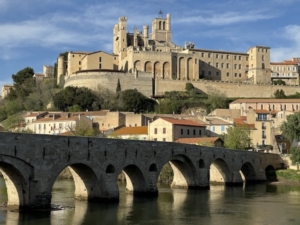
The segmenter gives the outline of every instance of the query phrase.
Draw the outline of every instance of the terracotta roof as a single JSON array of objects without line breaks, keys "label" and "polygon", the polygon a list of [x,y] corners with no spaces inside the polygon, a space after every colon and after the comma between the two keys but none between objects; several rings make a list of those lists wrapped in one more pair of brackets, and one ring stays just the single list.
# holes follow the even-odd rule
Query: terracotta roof
[{"label": "terracotta roof", "polygon": [[148,127],[146,126],[140,126],[136,127],[123,127],[117,130],[116,130],[109,135],[137,135],[148,134]]},{"label": "terracotta roof", "polygon": [[262,110],[256,109],[258,110],[253,110],[254,112],[262,114],[271,114],[276,115],[277,113],[278,112],[274,110],[268,111],[270,110]]},{"label": "terracotta roof", "polygon": [[32,112],[29,114],[25,116],[28,117],[35,117],[39,115],[44,115],[45,113],[45,116],[48,112],[43,111],[41,112]]},{"label": "terracotta roof", "polygon": [[221,140],[223,142],[219,137],[200,137],[196,138],[180,138],[176,140],[176,142],[181,143],[193,144],[202,143],[214,143],[218,140]]},{"label": "terracotta roof", "polygon": [[234,124],[238,126],[244,126],[250,128],[255,128],[255,124],[249,124],[245,122],[246,121],[241,118],[236,118],[238,119],[234,119]]},{"label": "terracotta roof", "polygon": [[218,118],[214,118],[210,117],[212,118],[206,118],[206,120],[210,123],[208,124],[217,125],[231,125],[232,123],[233,122],[226,121],[222,119]]},{"label": "terracotta roof", "polygon": [[286,61],[282,62],[270,62],[270,65],[298,65],[298,62],[290,61]]},{"label": "terracotta roof", "polygon": [[230,104],[239,103],[300,103],[300,99],[272,99],[268,98],[270,99],[266,99],[260,98],[262,99],[238,99],[230,103]]},{"label": "terracotta roof", "polygon": [[206,127],[206,125],[202,124],[196,122],[191,120],[178,119],[163,117],[159,117],[162,119],[173,124],[177,125],[192,126],[197,126]]}]

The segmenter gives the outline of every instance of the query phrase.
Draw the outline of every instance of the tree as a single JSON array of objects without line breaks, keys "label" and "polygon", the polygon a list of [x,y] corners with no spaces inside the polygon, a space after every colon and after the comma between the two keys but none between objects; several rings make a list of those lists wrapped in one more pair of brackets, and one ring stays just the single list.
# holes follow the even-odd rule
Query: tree
[{"label": "tree", "polygon": [[281,79],[277,80],[272,82],[274,83],[272,84],[277,85],[286,85],[285,81],[284,81]]},{"label": "tree", "polygon": [[194,88],[193,84],[188,82],[187,84],[186,82],[185,90],[189,92],[194,90]]},{"label": "tree", "polygon": [[208,113],[218,108],[226,108],[227,106],[227,98],[225,94],[220,91],[216,89],[211,87],[207,94],[208,94],[207,103],[207,107]]},{"label": "tree", "polygon": [[79,105],[75,104],[75,105],[68,107],[68,112],[78,112],[82,111],[82,109]]},{"label": "tree", "polygon": [[76,125],[74,129],[70,127],[69,128],[70,133],[71,131],[71,136],[95,136],[99,134],[101,132],[98,129],[91,127],[87,121],[80,121],[79,124]]},{"label": "tree", "polygon": [[69,86],[57,93],[53,96],[53,102],[54,106],[63,111],[67,110],[69,106],[70,108],[74,105],[78,105],[81,109],[86,110],[93,110],[93,107],[94,109],[97,104],[99,109],[101,106],[99,100],[95,94],[89,89],[84,87],[75,87]]},{"label": "tree", "polygon": [[225,136],[225,140],[224,145],[226,148],[239,149],[245,149],[250,146],[251,141],[250,136],[250,128],[245,125],[238,125],[231,127],[227,128],[227,133]]},{"label": "tree", "polygon": [[121,91],[117,97],[115,105],[116,109],[119,110],[129,111],[137,113],[144,111],[151,112],[149,111],[154,111],[154,108],[156,104],[157,103],[153,100],[148,98],[139,92],[135,89],[128,89],[124,91]]},{"label": "tree", "polygon": [[4,128],[8,131],[15,132],[20,132],[23,128],[24,123],[25,125],[25,121],[23,117],[19,114],[15,114],[8,117],[3,123]]},{"label": "tree", "polygon": [[34,71],[32,68],[28,67],[27,67],[12,75],[12,78],[14,82],[14,85],[21,85],[28,79],[33,79]]},{"label": "tree", "polygon": [[116,91],[117,93],[121,91],[121,89],[120,80],[118,79]]},{"label": "tree", "polygon": [[291,155],[290,158],[292,162],[293,165],[297,165],[297,170],[299,170],[300,156],[300,148],[299,146],[297,147],[292,147],[290,150]]},{"label": "tree", "polygon": [[282,131],[282,135],[286,138],[292,143],[295,140],[299,141],[300,139],[300,112],[297,112],[297,113],[290,115],[288,115],[286,121],[285,121],[281,124],[280,129]]},{"label": "tree", "polygon": [[277,99],[282,99],[286,98],[285,92],[281,89],[279,90],[278,88],[274,93],[274,97]]}]

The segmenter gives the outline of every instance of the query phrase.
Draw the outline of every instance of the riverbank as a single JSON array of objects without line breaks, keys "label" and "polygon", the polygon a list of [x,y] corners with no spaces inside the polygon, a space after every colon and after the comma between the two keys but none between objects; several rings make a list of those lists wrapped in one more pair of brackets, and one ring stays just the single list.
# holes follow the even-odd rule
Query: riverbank
[{"label": "riverbank", "polygon": [[277,170],[276,173],[278,181],[276,182],[272,182],[272,184],[285,185],[300,186],[300,171],[296,170],[287,169],[285,170]]}]

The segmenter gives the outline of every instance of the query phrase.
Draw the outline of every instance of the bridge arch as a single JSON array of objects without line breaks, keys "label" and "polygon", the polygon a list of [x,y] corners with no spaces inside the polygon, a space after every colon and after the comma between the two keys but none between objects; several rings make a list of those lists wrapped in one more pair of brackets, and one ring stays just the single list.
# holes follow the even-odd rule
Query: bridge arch
[{"label": "bridge arch", "polygon": [[268,181],[277,181],[277,177],[275,169],[272,165],[268,165],[265,169],[265,174],[267,182]]},{"label": "bridge arch", "polygon": [[128,165],[123,168],[123,172],[125,176],[126,180],[126,190],[131,193],[136,194],[140,194],[146,192],[146,183],[145,178],[142,172],[139,167],[133,164],[129,164],[131,165]]},{"label": "bridge arch", "polygon": [[7,205],[12,206],[18,206],[22,207],[30,204],[29,196],[30,196],[29,190],[30,183],[33,178],[33,166],[26,162],[20,159],[10,156],[4,155],[0,155],[1,160],[0,165],[0,171],[3,176],[7,190],[7,196],[8,198]]},{"label": "bridge arch", "polygon": [[185,155],[177,155],[173,157],[172,157],[170,161],[169,162],[171,167],[173,171],[174,176],[171,185],[172,188],[181,188],[190,189],[195,188],[197,187],[196,174],[196,170],[195,166],[191,160],[190,158],[189,158]]},{"label": "bridge arch", "polygon": [[[27,183],[25,178],[21,171],[18,169],[13,165],[5,162],[1,162],[0,165],[0,171],[4,178],[7,189],[7,196],[8,198],[7,205],[14,206],[22,206],[26,204],[27,203],[26,198],[26,189]],[[31,179],[31,177],[28,178]]]},{"label": "bridge arch", "polygon": [[225,184],[230,182],[230,175],[231,173],[228,165],[223,159],[219,158],[216,158],[212,163],[210,167],[210,182],[217,183],[225,183]]},{"label": "bridge arch", "polygon": [[242,174],[243,178],[246,183],[253,182],[255,182],[257,179],[256,173],[254,168],[252,164],[249,162],[245,162],[242,166],[240,170]]},{"label": "bridge arch", "polygon": [[[49,186],[52,190],[52,188],[57,178],[62,171],[67,168],[69,169],[72,175],[74,181],[75,189],[74,198],[80,200],[88,200],[90,201],[98,199],[101,197],[100,183],[98,178],[96,174],[91,167],[83,163],[74,163],[64,167],[56,169],[54,169],[51,181]],[[51,190],[49,190],[50,192],[51,194]]]}]

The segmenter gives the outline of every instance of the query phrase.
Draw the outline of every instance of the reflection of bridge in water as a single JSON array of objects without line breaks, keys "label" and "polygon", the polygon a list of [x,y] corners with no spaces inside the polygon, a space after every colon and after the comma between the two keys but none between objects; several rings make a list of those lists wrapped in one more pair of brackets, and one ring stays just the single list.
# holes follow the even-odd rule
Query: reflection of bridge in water
[{"label": "reflection of bridge in water", "polygon": [[119,192],[117,184],[118,175],[123,171],[127,180],[126,189],[133,194],[158,195],[157,180],[161,170],[165,164],[169,162],[174,172],[174,177],[171,187],[176,188],[209,188],[209,182],[222,182],[228,185],[249,182],[265,181],[274,169],[281,168],[282,161],[279,155],[235,150],[165,142],[140,141],[78,137],[67,137],[44,135],[10,133],[0,132],[0,167],[6,183],[8,195],[8,205],[14,205],[38,207],[50,207],[52,186],[62,170],[69,167],[75,183],[75,198],[91,200],[110,200],[119,198]]}]

